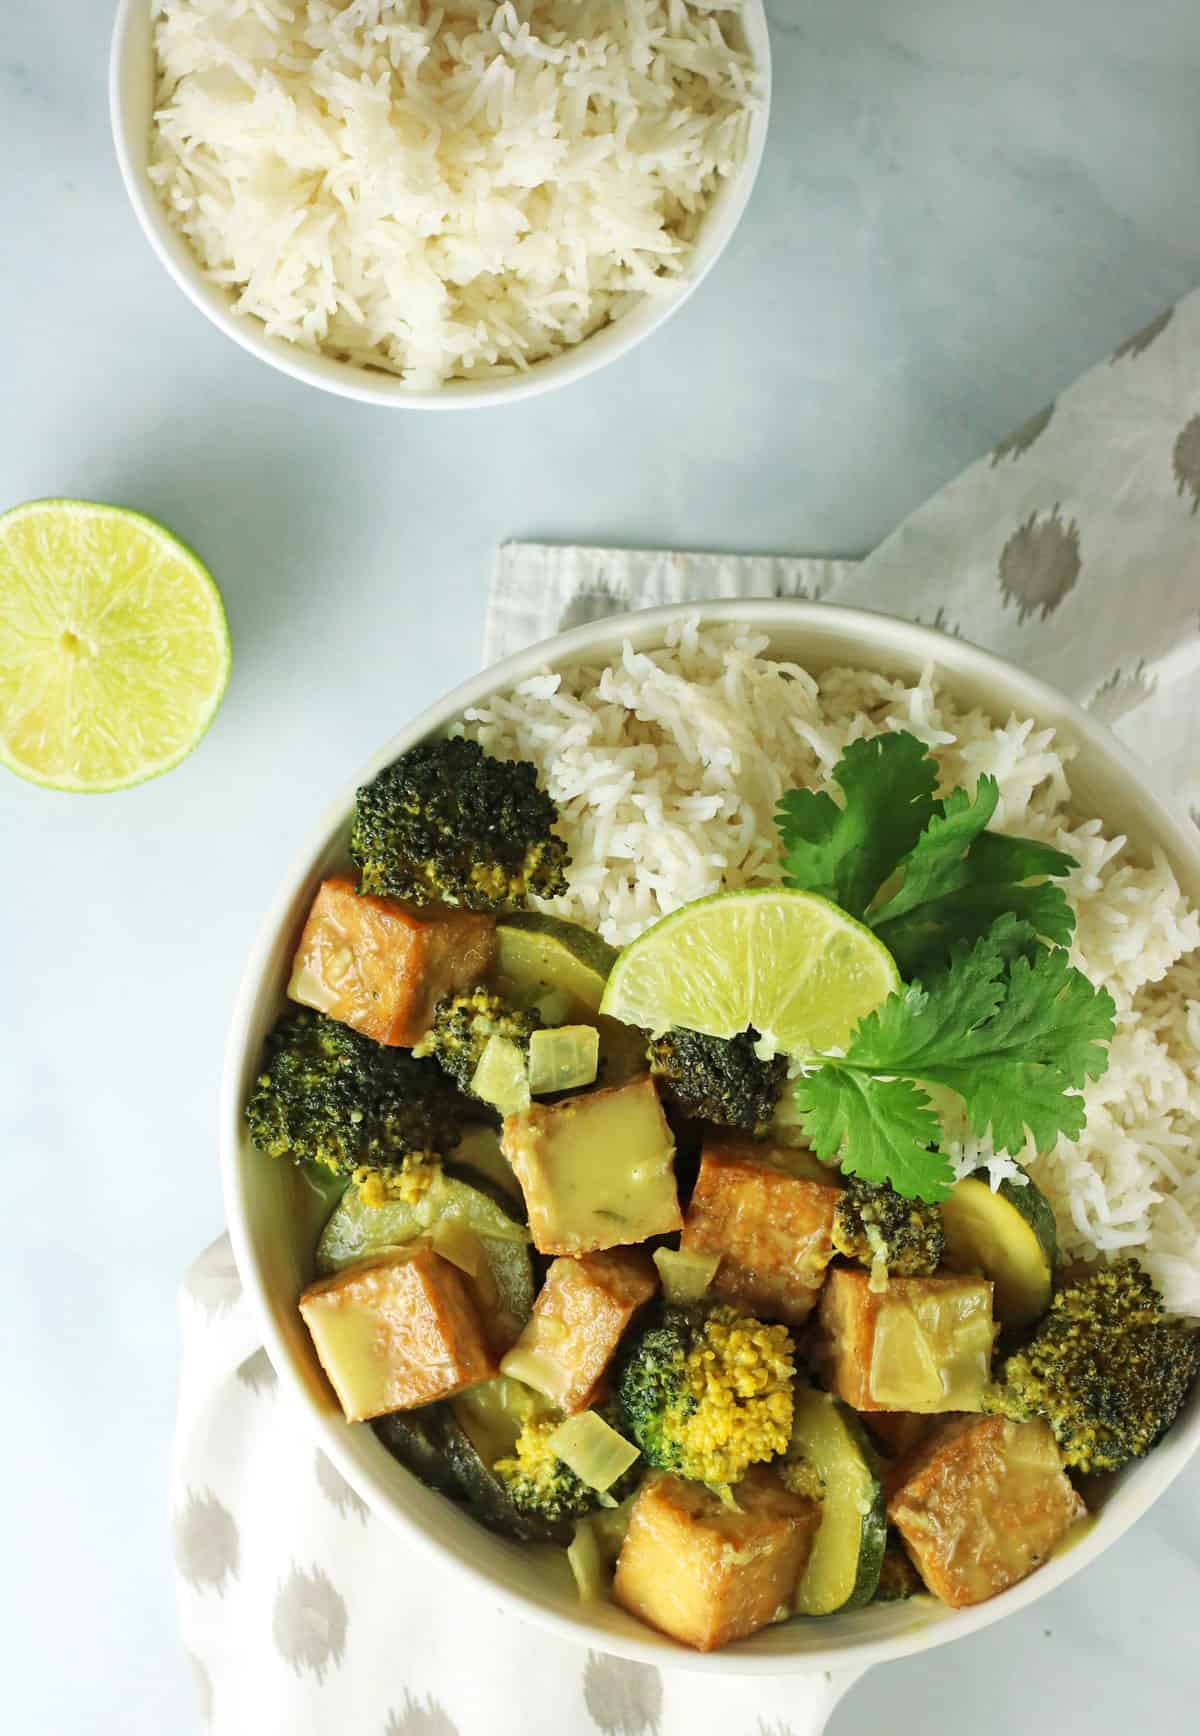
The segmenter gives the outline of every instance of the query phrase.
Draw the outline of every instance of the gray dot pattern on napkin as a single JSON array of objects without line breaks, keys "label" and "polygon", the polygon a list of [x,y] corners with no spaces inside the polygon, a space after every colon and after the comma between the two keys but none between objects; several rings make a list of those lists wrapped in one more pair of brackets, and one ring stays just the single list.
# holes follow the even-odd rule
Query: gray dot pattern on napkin
[{"label": "gray dot pattern on napkin", "polygon": [[656,1736],[660,1729],[663,1709],[663,1689],[661,1675],[655,1667],[589,1651],[583,1675],[584,1702],[593,1723],[606,1736]]},{"label": "gray dot pattern on napkin", "polygon": [[323,1452],[318,1449],[314,1461],[316,1480],[321,1491],[334,1507],[346,1517],[356,1517],[365,1524],[370,1514],[366,1504]]},{"label": "gray dot pattern on napkin", "polygon": [[1200,415],[1196,415],[1188,422],[1179,435],[1173,448],[1173,466],[1178,492],[1184,498],[1191,496],[1191,511],[1194,515],[1200,507]]},{"label": "gray dot pattern on napkin", "polygon": [[239,1383],[253,1393],[260,1396],[275,1390],[278,1385],[278,1376],[265,1350],[260,1347],[237,1366],[235,1373]]},{"label": "gray dot pattern on napkin", "polygon": [[1017,460],[1030,450],[1047,429],[1054,415],[1056,404],[1052,402],[1027,421],[1024,425],[998,443],[992,452],[990,462],[993,469],[1006,460]]},{"label": "gray dot pattern on napkin", "polygon": [[914,616],[915,624],[927,626],[935,630],[960,639],[964,637],[963,631],[960,625],[949,617],[944,606],[939,606],[926,620],[920,616]]},{"label": "gray dot pattern on napkin", "polygon": [[325,1574],[316,1566],[308,1573],[295,1566],[277,1593],[272,1623],[272,1633],[276,1650],[298,1676],[307,1671],[323,1682],[327,1668],[340,1666],[344,1655],[347,1623],[346,1605]]},{"label": "gray dot pattern on napkin", "polygon": [[223,1597],[227,1580],[237,1579],[240,1560],[240,1542],[236,1523],[231,1512],[208,1489],[202,1494],[189,1490],[186,1499],[175,1520],[175,1557],[178,1570],[184,1579],[198,1590],[214,1590]]},{"label": "gray dot pattern on napkin", "polygon": [[1176,309],[1172,305],[1151,321],[1137,333],[1117,347],[1111,359],[1113,363],[1128,359],[1138,359],[1158,339],[1171,323]]},{"label": "gray dot pattern on napkin", "polygon": [[1156,680],[1146,669],[1144,660],[1140,660],[1131,670],[1117,669],[1105,680],[1088,702],[1088,709],[1104,722],[1111,723],[1147,700],[1155,692]]},{"label": "gray dot pattern on napkin", "polygon": [[629,606],[627,602],[619,599],[619,592],[606,588],[600,580],[590,591],[582,591],[575,595],[564,610],[555,630],[563,631],[604,619],[614,612],[614,603],[623,608]]},{"label": "gray dot pattern on napkin", "polygon": [[211,1724],[213,1711],[213,1687],[211,1677],[204,1663],[189,1651],[188,1657],[195,1683],[198,1707],[202,1724],[207,1727]]},{"label": "gray dot pattern on napkin", "polygon": [[227,1239],[223,1239],[207,1250],[185,1274],[184,1291],[208,1315],[214,1317],[223,1313],[235,1306],[242,1296],[242,1284]]},{"label": "gray dot pattern on napkin", "polygon": [[389,1714],[384,1736],[460,1736],[458,1727],[442,1705],[429,1694],[420,1700],[414,1699],[406,1690],[403,1705]]},{"label": "gray dot pattern on napkin", "polygon": [[1043,621],[1056,610],[1078,581],[1082,566],[1078,525],[1072,519],[1063,519],[1057,503],[1049,513],[1033,512],[1008,539],[1000,555],[998,574],[1001,590],[1007,602],[1016,605],[1021,623],[1036,613]]}]

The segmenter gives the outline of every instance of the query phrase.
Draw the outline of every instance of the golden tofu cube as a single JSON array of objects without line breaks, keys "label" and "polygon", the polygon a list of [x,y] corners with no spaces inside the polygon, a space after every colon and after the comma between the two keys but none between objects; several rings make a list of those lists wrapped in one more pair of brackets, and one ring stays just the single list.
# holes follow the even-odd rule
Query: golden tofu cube
[{"label": "golden tofu cube", "polygon": [[1052,1432],[1042,1421],[1015,1423],[995,1416],[954,1418],[938,1425],[901,1469],[887,1509],[928,1589],[953,1608],[984,1602],[1027,1576],[1044,1563],[1065,1533],[1086,1511],[1063,1468]]},{"label": "golden tofu cube", "polygon": [[501,1147],[523,1189],[534,1246],[546,1254],[576,1254],[642,1242],[649,1237],[679,1229],[682,1223],[673,1166],[674,1142],[653,1083],[648,1077],[550,1105],[535,1104],[505,1120]]},{"label": "golden tofu cube", "polygon": [[614,1591],[617,1602],[640,1619],[701,1652],[714,1650],[791,1614],[798,1580],[807,1562],[821,1514],[815,1501],[789,1492],[771,1471],[756,1467],[735,1488],[738,1510],[731,1509],[703,1485],[668,1475],[645,1484],[637,1497],[616,1567]]},{"label": "golden tofu cube", "polygon": [[437,1002],[444,996],[473,988],[487,975],[496,954],[495,919],[491,915],[440,907],[411,908],[385,897],[360,894],[351,880],[337,876],[322,883],[301,934],[287,991],[290,997],[350,1026],[383,1045],[413,1047],[427,1031]]},{"label": "golden tofu cube", "polygon": [[353,1266],[308,1287],[299,1299],[299,1309],[311,1333],[316,1352],[349,1422],[425,1405],[492,1377],[498,1372],[472,1294],[462,1273],[427,1245],[421,1244]]},{"label": "golden tofu cube", "polygon": [[874,1290],[868,1273],[839,1268],[831,1272],[821,1301],[820,1318],[825,1333],[829,1376],[836,1393],[858,1411],[896,1410],[926,1414],[979,1411],[989,1374],[994,1334],[991,1281],[966,1277],[890,1278],[882,1290]]},{"label": "golden tofu cube", "polygon": [[833,1254],[832,1231],[834,1213],[841,1191],[837,1184],[797,1175],[787,1161],[793,1154],[784,1151],[774,1163],[772,1148],[734,1141],[707,1141],[696,1185],[685,1219],[681,1245],[684,1251],[718,1253],[721,1261],[711,1286],[713,1293],[749,1310],[792,1325],[802,1325],[814,1307]]},{"label": "golden tofu cube", "polygon": [[636,1311],[654,1294],[658,1286],[653,1262],[643,1250],[619,1249],[573,1257],[559,1257],[552,1263],[527,1325],[501,1365],[502,1371],[541,1391],[556,1407],[570,1414],[590,1406],[624,1331]]}]

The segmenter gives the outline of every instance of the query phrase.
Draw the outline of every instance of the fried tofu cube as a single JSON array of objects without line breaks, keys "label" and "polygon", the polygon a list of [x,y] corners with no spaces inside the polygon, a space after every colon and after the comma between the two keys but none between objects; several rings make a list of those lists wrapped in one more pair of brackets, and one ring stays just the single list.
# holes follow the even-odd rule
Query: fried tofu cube
[{"label": "fried tofu cube", "polygon": [[309,1329],[319,1358],[349,1422],[421,1406],[493,1377],[497,1370],[474,1298],[462,1273],[427,1245],[419,1244],[354,1266],[308,1287],[299,1299],[299,1309]]},{"label": "fried tofu cube", "polygon": [[432,906],[413,909],[389,898],[360,894],[350,879],[336,876],[321,883],[298,944],[287,992],[291,998],[350,1026],[383,1045],[413,1047],[428,1030],[436,1004],[442,997],[475,987],[491,969],[496,949],[495,918],[487,914]]},{"label": "fried tofu cube", "polygon": [[791,1325],[802,1325],[814,1307],[833,1254],[832,1231],[834,1212],[842,1189],[837,1185],[796,1174],[787,1161],[792,1153],[773,1154],[772,1148],[734,1141],[710,1140],[705,1144],[700,1171],[685,1220],[680,1246],[684,1251],[717,1253],[721,1261],[711,1286],[714,1295]]},{"label": "fried tofu cube", "polygon": [[899,1410],[924,1414],[979,1411],[989,1374],[994,1335],[991,1281],[966,1277],[890,1278],[883,1290],[872,1289],[870,1276],[865,1272],[838,1268],[831,1273],[821,1301],[820,1318],[826,1338],[828,1373],[835,1391],[859,1411]]},{"label": "fried tofu cube", "polygon": [[502,1360],[501,1370],[542,1392],[557,1407],[567,1413],[579,1412],[591,1404],[624,1331],[636,1311],[654,1294],[658,1286],[653,1262],[643,1250],[621,1249],[586,1254],[577,1258],[560,1257],[552,1263],[529,1320],[513,1348]]},{"label": "fried tofu cube", "polygon": [[1047,1560],[1058,1541],[1087,1510],[1066,1475],[1051,1430],[1041,1421],[1015,1423],[995,1416],[958,1417],[941,1423],[912,1455],[891,1495],[887,1511],[928,1589],[955,1609],[983,1602],[1028,1576]]},{"label": "fried tofu cube", "polygon": [[505,1119],[501,1147],[523,1189],[534,1246],[546,1254],[577,1254],[642,1242],[649,1237],[679,1229],[682,1222],[673,1165],[674,1141],[652,1080],[646,1077],[620,1086],[585,1094],[551,1105],[536,1104]]},{"label": "fried tofu cube", "polygon": [[714,1650],[791,1614],[796,1588],[810,1552],[821,1514],[815,1501],[788,1491],[774,1474],[762,1467],[752,1470],[734,1491],[739,1510],[730,1508],[703,1485],[668,1475],[645,1484],[636,1500],[616,1567],[614,1591],[617,1602],[631,1613],[674,1638],[701,1651]]}]

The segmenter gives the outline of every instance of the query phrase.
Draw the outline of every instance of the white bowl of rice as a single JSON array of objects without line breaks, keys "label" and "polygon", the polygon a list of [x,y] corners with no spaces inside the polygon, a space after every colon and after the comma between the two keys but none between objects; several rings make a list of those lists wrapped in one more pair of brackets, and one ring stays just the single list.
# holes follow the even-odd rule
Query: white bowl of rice
[{"label": "white bowl of rice", "polygon": [[[1117,1540],[1169,1485],[1200,1445],[1200,1391],[1160,1444],[1090,1497],[1094,1518],[1069,1549],[993,1600],[956,1612],[925,1599],[775,1625],[707,1656],[675,1645],[604,1600],[581,1605],[561,1551],[542,1552],[495,1537],[401,1468],[368,1427],[347,1425],[321,1373],[295,1301],[311,1274],[314,1233],[293,1168],[259,1154],[244,1136],[243,1109],[265,1034],[281,1006],[296,934],[320,878],[345,861],[355,788],[424,738],[460,727],[497,755],[532,759],[556,804],[572,858],[567,894],[549,907],[627,942],[663,912],[714,890],[778,877],[773,815],[780,793],[795,786],[823,789],[848,740],[901,728],[925,740],[951,786],[994,774],[1001,790],[994,826],[1060,846],[1079,862],[1066,885],[1076,915],[1075,962],[1116,1001],[1117,1025],[1106,1076],[1085,1090],[1089,1121],[1083,1136],[1025,1160],[1053,1207],[1065,1257],[1136,1254],[1177,1314],[1200,1317],[1200,832],[1156,795],[1152,778],[1101,723],[1042,682],[962,641],[878,615],[782,600],[660,609],[586,625],[512,657],[457,689],[406,727],[347,786],[286,878],[248,962],[229,1038],[220,1119],[227,1216],[242,1278],[258,1309],[268,1353],[286,1387],[300,1400],[314,1437],[360,1495],[404,1539],[558,1636],[639,1661],[724,1674],[850,1672],[972,1634],[1057,1588]],[[988,1154],[964,1153],[967,1168]]]},{"label": "white bowl of rice", "polygon": [[343,396],[394,408],[469,408],[531,396],[583,376],[628,351],[681,306],[727,246],[749,200],[765,144],[770,81],[769,39],[762,0],[455,0],[436,7],[419,0],[121,0],[112,46],[109,99],[117,157],[132,204],[154,252],[194,304],[240,346],[296,379]]}]

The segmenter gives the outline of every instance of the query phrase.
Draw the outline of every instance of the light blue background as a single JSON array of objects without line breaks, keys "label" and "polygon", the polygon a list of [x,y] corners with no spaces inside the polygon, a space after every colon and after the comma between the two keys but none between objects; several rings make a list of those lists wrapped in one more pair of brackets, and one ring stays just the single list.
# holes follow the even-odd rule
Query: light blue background
[{"label": "light blue background", "polygon": [[[776,107],[766,165],[746,222],[722,265],[663,334],[596,379],[508,411],[433,417],[373,411],[293,385],[228,344],[188,305],[151,257],[126,206],[108,141],[104,79],[110,9],[99,0],[1,0],[0,17],[0,506],[50,493],[126,501],[165,520],[198,549],[223,584],[235,640],[235,676],[221,715],[197,755],[166,780],[114,798],[83,800],[0,782],[0,977],[7,1014],[0,1056],[0,1136],[6,1204],[0,1333],[1,1722],[15,1736],[174,1736],[195,1727],[190,1684],[175,1635],[164,1488],[176,1380],[173,1295],[181,1268],[221,1227],[213,1129],[223,1034],[241,964],[260,913],[316,813],[377,743],[476,664],[491,551],[507,537],[850,555],[864,553],[932,491],[1200,277],[1200,7],[1177,0],[775,0]],[[1000,1630],[867,1677],[833,1717],[833,1736],[885,1727],[898,1735],[947,1717],[976,1736],[1087,1725],[1092,1736],[1182,1730],[1195,1717],[1200,1475],[1194,1472],[1092,1572]]]}]

